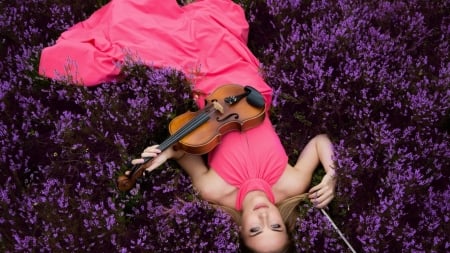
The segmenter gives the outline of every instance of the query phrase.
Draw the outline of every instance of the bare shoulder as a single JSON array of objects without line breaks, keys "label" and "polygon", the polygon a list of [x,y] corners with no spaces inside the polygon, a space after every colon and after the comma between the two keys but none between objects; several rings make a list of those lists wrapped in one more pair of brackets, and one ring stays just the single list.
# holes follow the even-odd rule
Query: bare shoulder
[{"label": "bare shoulder", "polygon": [[237,188],[229,184],[216,173],[213,169],[209,169],[207,173],[203,174],[201,178],[200,177],[195,186],[201,197],[203,199],[210,202],[234,208],[235,204],[235,200],[237,195]]},{"label": "bare shoulder", "polygon": [[296,195],[304,193],[307,191],[311,180],[311,176],[306,174],[299,170],[288,164],[282,175],[278,181],[277,181],[273,187],[274,194],[277,201],[280,201],[286,198]]}]

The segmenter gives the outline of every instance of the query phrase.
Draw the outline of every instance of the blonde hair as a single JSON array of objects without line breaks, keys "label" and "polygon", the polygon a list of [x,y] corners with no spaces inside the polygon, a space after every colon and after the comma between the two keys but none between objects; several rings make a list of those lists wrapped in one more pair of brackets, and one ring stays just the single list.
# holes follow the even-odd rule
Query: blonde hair
[{"label": "blonde hair", "polygon": [[[286,245],[282,248],[280,252],[286,253],[295,251],[295,246],[292,240],[292,234],[294,231],[297,219],[301,212],[296,212],[296,208],[298,207],[300,203],[304,201],[308,201],[307,194],[308,193],[304,193],[290,197],[275,205],[277,206],[286,228],[289,239]],[[222,209],[229,214],[236,223],[240,226],[241,222],[242,212],[236,210],[236,209],[224,206],[216,205],[212,205],[216,208]],[[244,242],[241,237],[240,241],[241,245],[240,248],[240,252],[255,252],[246,246]]]}]

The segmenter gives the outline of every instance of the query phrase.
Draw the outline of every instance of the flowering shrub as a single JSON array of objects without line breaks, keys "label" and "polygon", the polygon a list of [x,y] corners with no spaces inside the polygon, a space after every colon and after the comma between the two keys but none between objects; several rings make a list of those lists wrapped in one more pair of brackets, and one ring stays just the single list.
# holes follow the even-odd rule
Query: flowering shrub
[{"label": "flowering shrub", "polygon": [[[336,145],[336,160],[339,177],[337,198],[332,210],[340,226],[359,252],[444,252],[449,250],[448,232],[449,212],[449,170],[450,166],[449,125],[450,66],[449,51],[450,19],[448,15],[449,1],[351,1],[332,1],[248,1],[246,10],[253,30],[250,39],[250,46],[262,63],[266,79],[276,90],[274,117],[278,123],[277,127],[287,149],[294,151],[303,146],[308,139],[319,132],[328,132]],[[301,242],[298,247],[304,251],[334,251],[343,241],[331,241],[336,237],[324,232],[324,223],[318,223],[316,215],[309,215],[299,223]]]},{"label": "flowering shrub", "polygon": [[[327,132],[335,143],[338,178],[337,196],[330,206],[329,213],[358,252],[449,252],[449,171],[450,165],[449,124],[450,67],[448,39],[450,35],[449,2],[444,0],[430,1],[413,0],[405,1],[255,1],[241,0],[251,27],[249,46],[262,63],[261,71],[275,92],[272,118],[292,161],[310,137],[321,132]],[[107,1],[7,1],[0,3],[0,109],[0,164],[3,174],[0,180],[0,252],[236,252],[239,245],[238,229],[229,216],[200,200],[185,173],[174,163],[168,162],[163,169],[140,181],[130,193],[120,193],[115,186],[115,177],[129,167],[127,162],[149,144],[161,142],[167,135],[167,125],[174,116],[192,108],[188,79],[172,69],[149,69],[135,62],[125,65],[123,79],[93,88],[86,88],[49,80],[36,74],[39,55],[43,47],[53,44],[59,34],[75,23],[86,18]],[[298,252],[347,252],[346,246],[322,214],[306,204],[300,206],[296,232],[293,236]],[[322,171],[318,171],[313,182],[319,181]]]}]

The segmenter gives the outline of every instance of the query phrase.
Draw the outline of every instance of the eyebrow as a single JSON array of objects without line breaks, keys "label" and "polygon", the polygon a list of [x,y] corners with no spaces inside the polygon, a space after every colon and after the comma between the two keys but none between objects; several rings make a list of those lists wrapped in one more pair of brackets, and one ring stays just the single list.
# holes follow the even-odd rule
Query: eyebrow
[{"label": "eyebrow", "polygon": [[[249,236],[250,237],[254,237],[262,233],[264,231],[261,230],[256,233]],[[272,231],[279,232],[283,232],[283,229],[271,229]]]}]

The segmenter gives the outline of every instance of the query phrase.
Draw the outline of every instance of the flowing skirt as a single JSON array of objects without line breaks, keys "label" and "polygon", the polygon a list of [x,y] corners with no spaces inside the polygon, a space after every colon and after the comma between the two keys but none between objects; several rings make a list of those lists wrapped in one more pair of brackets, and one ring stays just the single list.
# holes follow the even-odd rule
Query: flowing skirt
[{"label": "flowing skirt", "polygon": [[74,83],[88,86],[92,86],[113,80],[119,76],[121,68],[127,61],[140,63],[153,67],[169,67],[182,71],[193,83],[193,88],[206,96],[215,90],[218,86],[229,83],[234,83],[253,86],[263,94],[268,105],[271,100],[271,89],[260,75],[259,62],[247,47],[247,39],[249,26],[241,7],[229,0],[198,0],[181,8],[175,0],[112,0],[85,20],[76,24],[62,34],[54,45],[43,49],[40,60],[39,73],[50,78],[69,80]]}]

